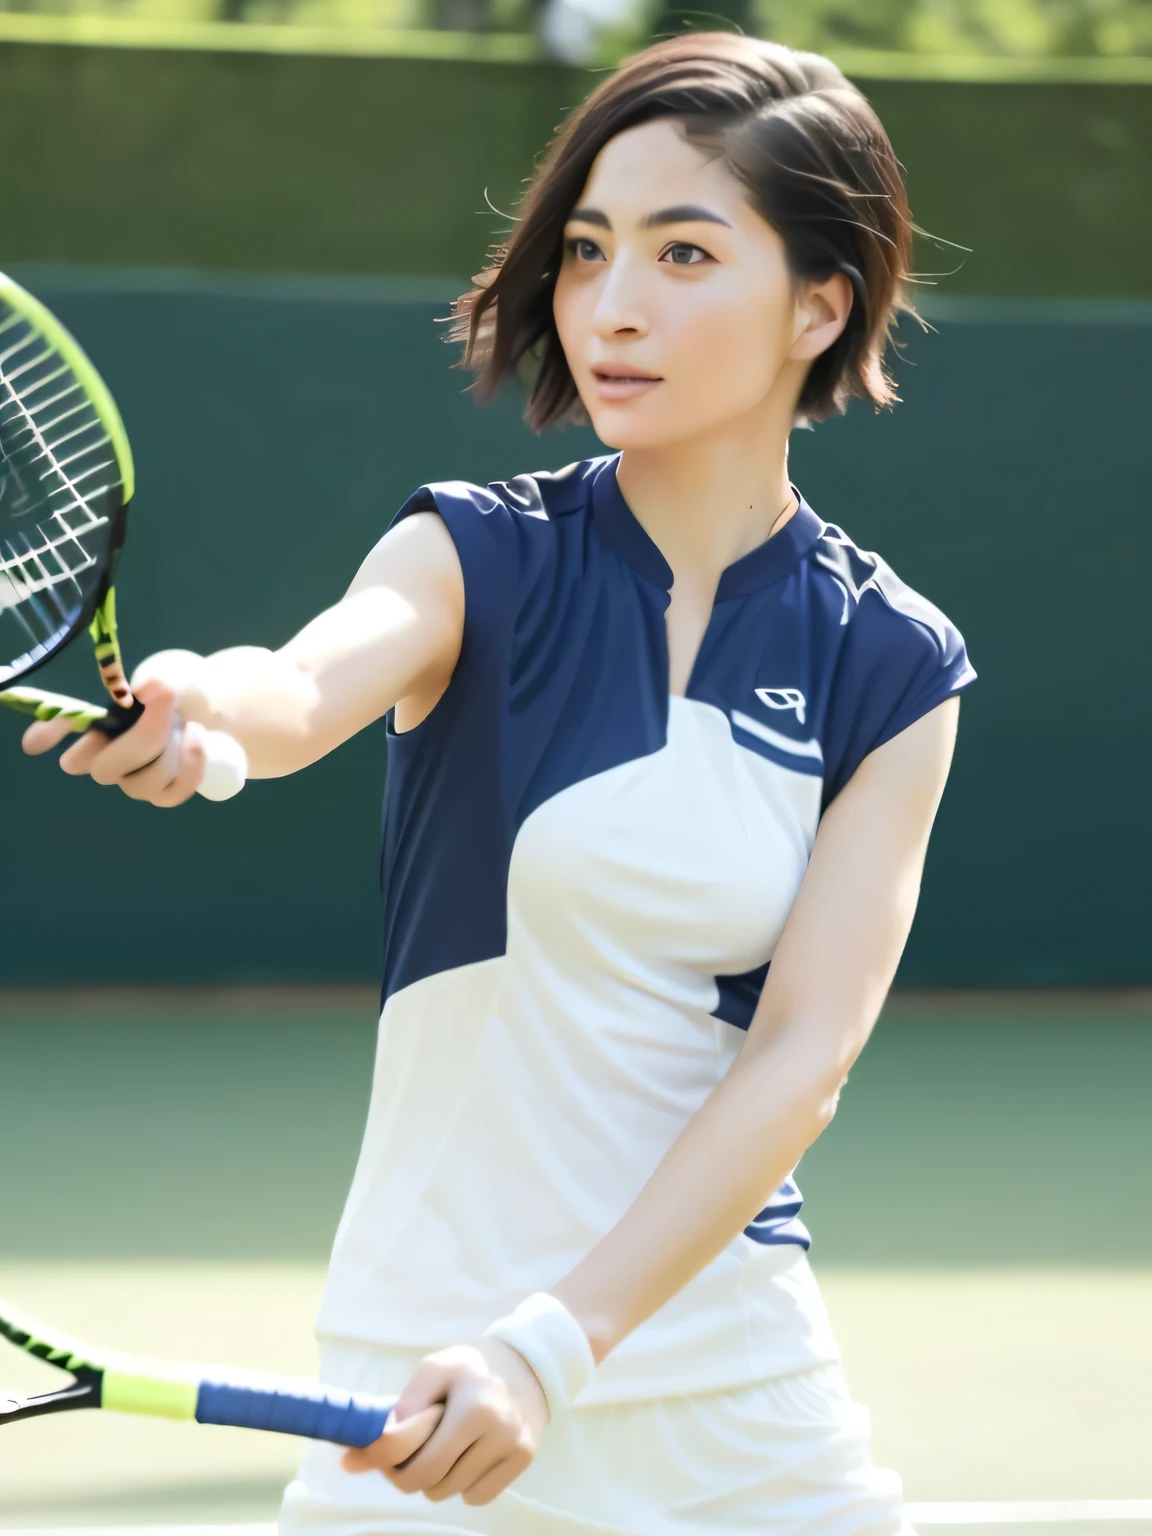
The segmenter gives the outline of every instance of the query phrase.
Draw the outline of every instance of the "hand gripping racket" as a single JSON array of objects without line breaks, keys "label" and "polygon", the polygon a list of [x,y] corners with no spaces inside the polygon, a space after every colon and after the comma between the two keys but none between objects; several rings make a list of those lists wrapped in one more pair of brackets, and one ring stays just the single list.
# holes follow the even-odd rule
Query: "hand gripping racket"
[{"label": "hand gripping racket", "polygon": [[[77,733],[93,728],[111,737],[123,733],[144,710],[131,694],[123,666],[117,631],[114,579],[134,487],[134,468],[129,442],[110,392],[80,347],[50,311],[9,277],[0,274],[0,703],[45,720],[64,713]],[[86,627],[94,644],[97,665],[112,702],[106,709],[14,684],[53,657]],[[199,793],[210,799],[225,799],[242,789],[248,769],[241,746],[222,732],[206,732],[206,766]]]},{"label": "hand gripping racket", "polygon": [[373,1444],[382,1432],[395,1401],[313,1383],[207,1367],[175,1367],[155,1360],[101,1351],[38,1324],[0,1299],[0,1335],[18,1348],[67,1372],[72,1380],[59,1390],[32,1397],[8,1396],[0,1389],[0,1427],[40,1415],[95,1409],[277,1432],[333,1442],[350,1448]]}]

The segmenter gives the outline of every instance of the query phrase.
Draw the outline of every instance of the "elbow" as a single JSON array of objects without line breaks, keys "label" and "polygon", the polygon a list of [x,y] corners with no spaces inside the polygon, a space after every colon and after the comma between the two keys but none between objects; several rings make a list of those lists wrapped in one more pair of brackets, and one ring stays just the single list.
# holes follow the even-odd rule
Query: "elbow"
[{"label": "elbow", "polygon": [[777,1039],[769,1049],[750,1051],[747,1064],[754,1071],[765,1074],[779,1092],[786,1083],[785,1095],[792,1105],[797,1121],[802,1120],[807,1132],[807,1144],[816,1139],[832,1121],[837,1111],[841,1092],[859,1052],[845,1048],[829,1049],[826,1043],[822,1048],[808,1031],[798,1031]]},{"label": "elbow", "polygon": [[841,1092],[847,1083],[850,1072],[862,1051],[867,1040],[865,1036],[838,1040],[834,1048],[828,1050],[822,1055],[815,1078],[815,1093],[818,1114],[822,1122],[822,1129],[832,1122],[838,1108]]},{"label": "elbow", "polygon": [[841,1091],[848,1079],[848,1073],[845,1069],[839,1076],[825,1080],[816,1096],[814,1111],[814,1117],[820,1134],[830,1125],[835,1116],[839,1103]]},{"label": "elbow", "polygon": [[796,1071],[792,1076],[790,1097],[798,1119],[802,1118],[809,1131],[809,1141],[814,1141],[831,1123],[837,1111],[840,1095],[848,1076],[847,1068],[839,1064],[832,1065],[818,1061],[808,1061],[803,1070]]}]

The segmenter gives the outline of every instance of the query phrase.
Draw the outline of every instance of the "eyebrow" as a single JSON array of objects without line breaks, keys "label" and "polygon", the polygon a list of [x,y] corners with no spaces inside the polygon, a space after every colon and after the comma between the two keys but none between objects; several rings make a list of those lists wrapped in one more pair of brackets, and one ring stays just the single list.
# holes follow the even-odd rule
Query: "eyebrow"
[{"label": "eyebrow", "polygon": [[[717,224],[728,228],[732,227],[728,221],[704,207],[697,205],[678,205],[653,212],[644,216],[640,222],[642,228],[652,228],[675,224],[703,222]],[[610,231],[612,227],[610,219],[603,211],[592,207],[578,207],[571,212],[568,220],[587,223]]]}]

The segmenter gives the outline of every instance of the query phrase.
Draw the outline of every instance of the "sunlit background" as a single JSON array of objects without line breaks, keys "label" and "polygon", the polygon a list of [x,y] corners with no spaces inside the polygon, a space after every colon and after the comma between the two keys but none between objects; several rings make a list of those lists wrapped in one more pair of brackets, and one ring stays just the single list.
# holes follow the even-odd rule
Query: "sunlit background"
[{"label": "sunlit background", "polygon": [[1125,58],[1152,54],[1152,12],[1145,0],[873,0],[725,0],[697,9],[641,0],[102,0],[44,0],[3,6],[10,13],[81,17],[160,24],[208,23],[284,25],[354,30],[445,29],[483,33],[539,35],[547,51],[575,62],[608,62],[657,34],[710,22],[777,39],[793,47],[825,52],[845,49],[895,52],[912,56]]},{"label": "sunlit background", "polygon": [[[963,629],[982,680],[963,703],[960,745],[898,990],[798,1179],[851,1388],[872,1411],[877,1459],[900,1470],[920,1527],[1152,1533],[1152,1115],[1152,951],[1149,929],[1148,358],[1152,335],[1152,4],[1123,0],[725,0],[707,10],[596,0],[113,0],[0,9],[0,263],[62,315],[112,385],[135,447],[139,488],[119,590],[129,658],[166,646],[275,645],[339,593],[400,502],[424,480],[502,478],[601,451],[589,431],[533,437],[514,393],[480,411],[442,341],[447,305],[510,227],[516,199],[556,125],[618,58],[656,36],[720,25],[831,53],[875,104],[909,173],[922,325],[904,320],[894,363],[902,404],[795,435],[790,468],[810,502],[940,604]],[[250,784],[235,801],[158,813],[21,757],[15,717],[0,722],[0,1291],[46,1320],[124,1348],[309,1372],[310,1323],[363,1122],[372,1060],[379,936],[376,843],[387,746],[380,725],[292,780]],[[0,1530],[270,1522],[299,1447],[275,1437],[97,1417],[15,1425],[0,1435]],[[80,646],[36,679],[65,691],[94,691],[92,661]],[[0,1386],[48,1379],[11,1354],[0,1357]]]}]

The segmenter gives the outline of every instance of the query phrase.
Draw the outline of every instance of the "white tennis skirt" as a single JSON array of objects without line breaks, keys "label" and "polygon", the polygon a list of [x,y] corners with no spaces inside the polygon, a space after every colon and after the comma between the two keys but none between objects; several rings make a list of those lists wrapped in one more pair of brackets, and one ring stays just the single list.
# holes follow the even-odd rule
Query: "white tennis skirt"
[{"label": "white tennis skirt", "polygon": [[[872,1465],[869,1411],[851,1398],[838,1363],[825,1365],[731,1391],[574,1409],[549,1424],[533,1463],[504,1494],[483,1507],[469,1507],[458,1497],[436,1503],[397,1491],[380,1473],[348,1474],[341,1469],[339,1448],[317,1444],[306,1454],[297,1479],[286,1490],[279,1525],[281,1536],[454,1536],[594,1536],[866,1536],[915,1536],[903,1515],[902,1483],[897,1473]],[[362,1390],[398,1395],[415,1370],[423,1352],[330,1346],[324,1350],[323,1378]]]}]

